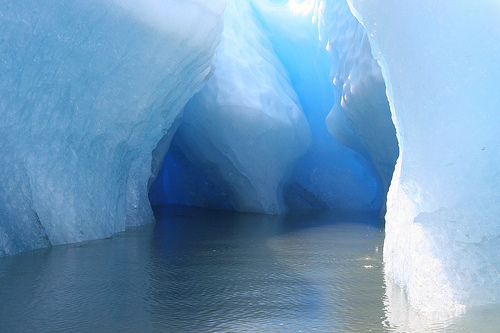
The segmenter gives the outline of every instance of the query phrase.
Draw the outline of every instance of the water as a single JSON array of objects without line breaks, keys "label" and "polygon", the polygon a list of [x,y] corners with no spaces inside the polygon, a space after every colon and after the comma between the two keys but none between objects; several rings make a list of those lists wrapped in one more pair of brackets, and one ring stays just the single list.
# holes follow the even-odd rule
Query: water
[{"label": "water", "polygon": [[177,207],[157,209],[157,223],[129,230],[110,239],[51,248],[0,259],[0,332],[370,332],[475,332],[496,332],[499,325],[500,312],[497,306],[473,309],[463,316],[451,318],[426,316],[410,309],[401,290],[384,279],[382,260],[383,229],[376,217],[360,214],[336,213],[299,214],[276,217],[197,210]]}]

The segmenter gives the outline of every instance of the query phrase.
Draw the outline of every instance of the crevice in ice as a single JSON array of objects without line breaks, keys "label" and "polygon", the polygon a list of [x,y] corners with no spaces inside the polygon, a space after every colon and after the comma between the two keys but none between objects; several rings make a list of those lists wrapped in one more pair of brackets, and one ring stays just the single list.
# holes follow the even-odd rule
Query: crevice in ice
[{"label": "crevice in ice", "polygon": [[49,248],[52,244],[45,230],[44,226],[43,226],[37,213],[33,209],[33,213],[35,220],[35,222],[37,226],[37,228],[42,236],[41,235],[41,240],[43,241],[47,241],[47,245]]}]

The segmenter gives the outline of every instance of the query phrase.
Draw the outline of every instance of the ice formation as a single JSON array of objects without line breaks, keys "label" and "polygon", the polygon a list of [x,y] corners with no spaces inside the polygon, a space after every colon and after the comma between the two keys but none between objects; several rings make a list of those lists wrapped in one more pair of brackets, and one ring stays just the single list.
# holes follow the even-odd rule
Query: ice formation
[{"label": "ice formation", "polygon": [[[340,43],[342,29],[335,29],[330,26],[322,28],[336,44],[329,52],[348,54],[330,59],[326,46],[328,41],[318,40],[319,26],[312,24],[311,13],[298,17],[290,10],[288,4],[278,6],[264,1],[253,1],[252,6],[246,1],[230,2],[224,15],[225,25],[221,43],[217,49],[217,69],[205,88],[188,103],[182,123],[173,141],[172,147],[151,193],[152,203],[180,203],[211,208],[270,213],[278,213],[291,208],[338,208],[362,210],[378,210],[384,200],[397,155],[397,145],[380,69],[371,55],[369,45],[363,35],[354,43]],[[346,81],[351,70],[350,81],[340,93],[349,97],[349,106],[340,107],[340,102],[335,106],[336,113],[346,113],[342,125],[351,131],[351,141],[344,146],[329,133],[325,121],[334,103],[335,90],[330,75],[331,70],[337,82]],[[342,21],[329,17],[330,21],[348,22],[350,32],[364,29],[350,13],[347,3],[343,3]],[[307,150],[308,138],[308,126],[313,140]],[[369,126],[363,125],[362,117],[367,117]],[[363,135],[357,140],[354,132],[359,133],[361,129]],[[333,9],[329,15],[333,16],[337,11]]]},{"label": "ice formation", "polygon": [[500,7],[492,1],[461,2],[451,5],[429,0],[416,2],[344,0],[273,1],[267,0],[228,1],[223,22],[224,0],[164,0],[44,1],[28,2],[9,0],[0,3],[0,256],[57,244],[107,237],[130,226],[152,221],[147,189],[152,185],[152,201],[277,214],[289,208],[344,208],[362,210],[380,210],[390,183],[387,206],[384,258],[388,277],[404,287],[412,305],[422,310],[436,311],[499,301],[500,195],[499,105]]},{"label": "ice formation", "polygon": [[296,159],[303,154],[310,141],[309,126],[300,106],[298,99],[289,81],[286,71],[277,57],[266,35],[258,26],[250,3],[244,0],[228,1],[224,16],[224,30],[217,51],[217,64],[215,72],[206,85],[186,106],[182,123],[172,143],[172,149],[159,178],[159,189],[151,196],[153,202],[178,203],[220,209],[232,209],[245,212],[279,213],[285,210],[281,192],[284,179]]},{"label": "ice formation", "polygon": [[500,130],[500,85],[499,76],[500,6],[493,1],[460,2],[453,4],[429,0],[406,2],[386,0],[376,2],[351,0],[351,8],[369,32],[373,53],[382,67],[400,146],[400,154],[388,196],[384,253],[386,270],[390,277],[405,287],[411,304],[420,309],[430,311],[462,310],[466,306],[500,301],[500,261],[497,256],[500,251],[500,149],[498,137]]},{"label": "ice formation", "polygon": [[[348,66],[352,59],[360,58],[357,54],[350,58],[339,59],[334,53],[345,52],[342,48],[349,45],[345,44],[338,49],[328,48],[329,39],[342,38],[340,34],[336,35],[331,26],[324,23],[334,22],[335,10],[325,12],[324,9],[335,6],[335,2],[326,3],[309,1],[304,2],[292,1],[284,5],[271,4],[267,1],[254,1],[259,11],[260,17],[270,34],[273,46],[290,74],[291,80],[300,100],[312,131],[312,144],[308,151],[300,158],[286,187],[284,195],[289,207],[296,208],[337,208],[361,210],[378,210],[382,204],[386,189],[371,156],[359,144],[355,152],[343,145],[329,133],[325,120],[339,99],[332,82],[338,71]],[[370,73],[358,72],[357,79],[363,81]],[[375,142],[382,136],[375,125],[371,130],[378,135]],[[356,19],[351,15],[341,18],[340,22]],[[383,88],[379,96],[382,100],[386,100]],[[343,126],[347,128],[353,127],[345,120]],[[379,111],[371,108],[366,113],[375,113]],[[351,50],[359,49],[357,44],[353,47],[349,46]],[[388,104],[386,114],[390,123]],[[346,89],[350,89],[350,85],[345,85]],[[372,56],[367,52],[368,58]]]},{"label": "ice formation", "polygon": [[123,230],[126,226],[150,222],[153,218],[147,196],[148,179],[153,175],[152,171],[163,158],[183,107],[213,70],[213,54],[222,30],[221,15],[225,5],[222,1],[150,0],[139,3],[129,0],[87,1],[64,1],[47,0],[30,2],[10,0],[0,2],[0,113],[0,256],[47,246],[106,237]]},{"label": "ice formation", "polygon": [[328,40],[327,48],[331,56],[333,82],[336,88],[336,102],[326,119],[329,131],[339,142],[361,153],[368,158],[372,160],[382,181],[384,197],[389,188],[398,154],[398,145],[395,128],[391,118],[389,104],[385,93],[386,89],[379,64],[371,54],[371,49],[365,29],[352,14],[346,1],[332,1],[325,5],[322,14],[324,29],[323,33]]}]

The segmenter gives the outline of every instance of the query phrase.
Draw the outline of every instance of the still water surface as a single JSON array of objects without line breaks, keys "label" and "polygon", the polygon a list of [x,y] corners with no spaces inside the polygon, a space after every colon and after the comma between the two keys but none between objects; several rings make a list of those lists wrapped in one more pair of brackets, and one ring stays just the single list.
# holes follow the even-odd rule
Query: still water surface
[{"label": "still water surface", "polygon": [[282,217],[207,211],[177,207],[156,207],[157,223],[129,230],[109,239],[51,248],[0,259],[0,332],[429,332],[496,332],[500,326],[498,306],[475,309],[460,317],[428,317],[411,310],[399,288],[384,280],[382,260],[383,229],[376,217],[362,214],[336,213],[289,214]]}]

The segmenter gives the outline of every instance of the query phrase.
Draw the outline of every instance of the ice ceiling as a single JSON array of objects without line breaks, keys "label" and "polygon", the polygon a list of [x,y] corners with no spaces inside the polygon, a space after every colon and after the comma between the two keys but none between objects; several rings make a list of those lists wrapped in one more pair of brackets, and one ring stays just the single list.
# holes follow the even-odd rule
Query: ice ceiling
[{"label": "ice ceiling", "polygon": [[500,152],[498,136],[500,132],[500,20],[500,6],[492,1],[459,2],[451,5],[429,0],[416,2],[339,0],[279,1],[257,0],[155,0],[23,1],[5,0],[0,3],[0,256],[55,245],[107,237],[128,227],[153,221],[150,204],[169,203],[274,214],[291,209],[351,209],[387,212],[384,258],[387,275],[406,289],[411,305],[425,311],[462,311],[465,307],[500,301]]}]

